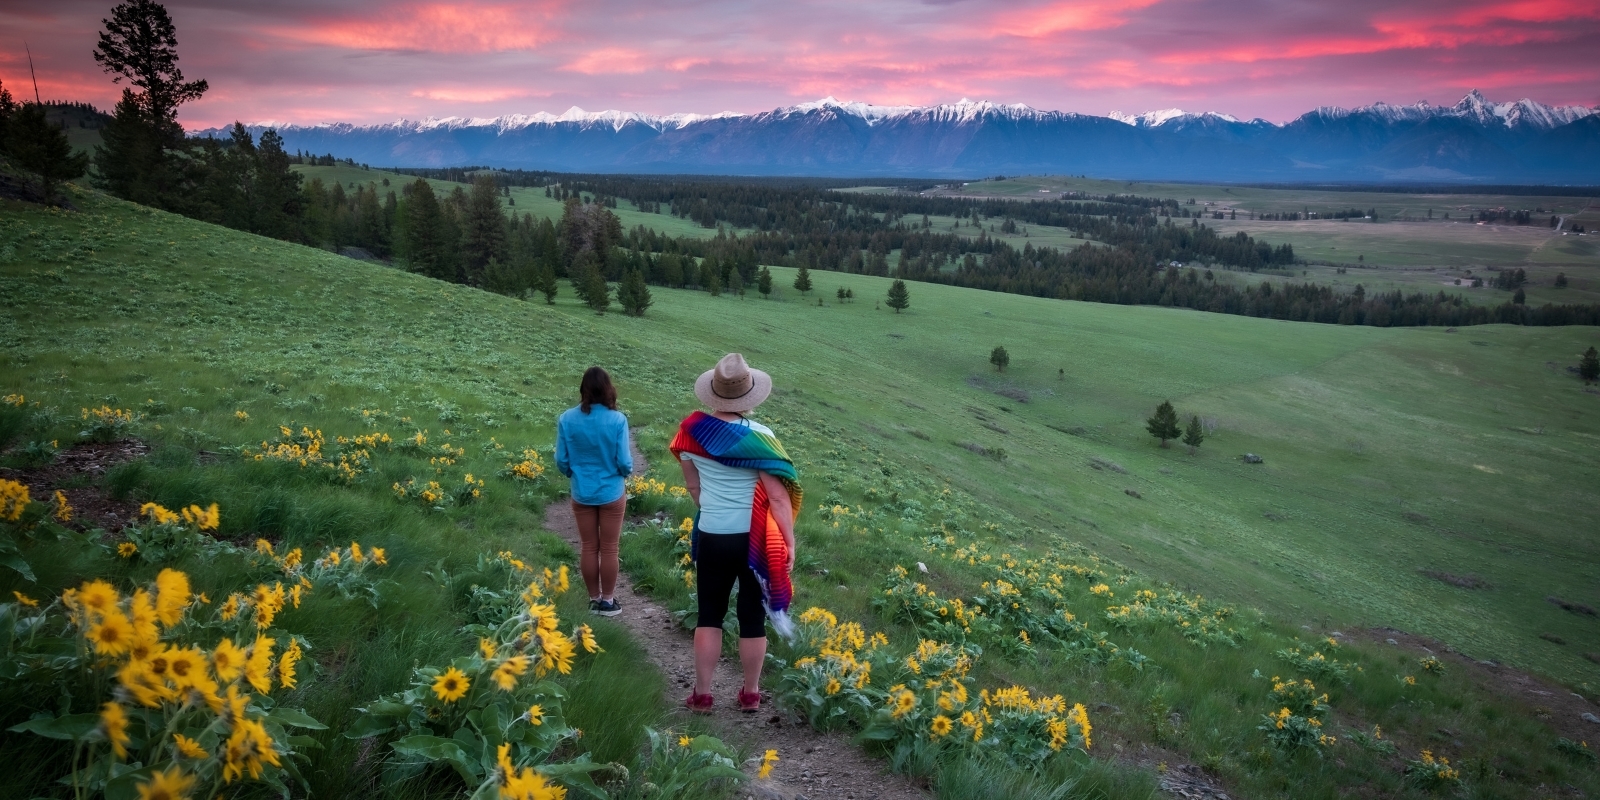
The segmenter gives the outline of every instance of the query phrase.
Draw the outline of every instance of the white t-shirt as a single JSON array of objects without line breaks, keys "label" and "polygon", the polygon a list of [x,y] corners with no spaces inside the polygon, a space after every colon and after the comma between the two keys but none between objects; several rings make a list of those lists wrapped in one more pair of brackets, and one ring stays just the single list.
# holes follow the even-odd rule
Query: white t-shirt
[{"label": "white t-shirt", "polygon": [[[682,453],[680,458],[695,464],[701,481],[699,529],[706,534],[736,534],[749,532],[753,511],[753,499],[759,472],[754,469],[729,467],[710,459],[689,453]],[[744,419],[742,423],[753,430],[772,435],[771,429],[755,421]]]}]

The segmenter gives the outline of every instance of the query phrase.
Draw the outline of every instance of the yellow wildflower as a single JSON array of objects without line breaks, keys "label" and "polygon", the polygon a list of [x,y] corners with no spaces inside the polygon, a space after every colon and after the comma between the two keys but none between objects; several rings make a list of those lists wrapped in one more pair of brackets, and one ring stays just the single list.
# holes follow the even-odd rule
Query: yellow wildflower
[{"label": "yellow wildflower", "polygon": [[232,642],[230,638],[224,638],[213,651],[211,657],[212,667],[219,679],[225,682],[230,682],[236,679],[243,671],[246,660],[246,654]]},{"label": "yellow wildflower", "polygon": [[252,780],[259,779],[266,764],[278,767],[280,763],[273,741],[259,720],[238,719],[224,749],[223,777],[226,784],[248,772]]},{"label": "yellow wildflower", "polygon": [[148,781],[136,784],[140,800],[184,800],[188,799],[196,781],[195,777],[184,773],[179,767],[173,766],[165,770],[152,773]]},{"label": "yellow wildflower", "polygon": [[184,612],[190,603],[191,595],[188,578],[185,573],[168,568],[161,571],[156,580],[157,591],[156,608],[157,615],[162,625],[168,627],[176,626],[182,619]]},{"label": "yellow wildflower", "polygon": [[291,638],[290,643],[280,657],[278,667],[280,684],[284,687],[292,689],[296,687],[296,678],[295,673],[297,662],[304,656],[298,640]]},{"label": "yellow wildflower", "polygon": [[209,756],[208,752],[195,740],[179,734],[174,734],[175,749],[180,757],[201,759]]},{"label": "yellow wildflower", "polygon": [[136,544],[132,542],[121,542],[117,548],[117,554],[124,559],[130,558],[139,552]]},{"label": "yellow wildflower", "polygon": [[270,691],[272,684],[270,670],[270,665],[275,639],[259,634],[250,651],[250,655],[244,667],[244,675],[247,682],[257,691],[264,694]]},{"label": "yellow wildflower", "polygon": [[466,675],[458,669],[452,666],[444,673],[436,677],[431,689],[440,700],[447,703],[453,703],[465,696],[470,687],[470,682]]},{"label": "yellow wildflower", "polygon": [[111,745],[114,755],[119,759],[127,757],[126,746],[130,740],[127,730],[128,726],[128,719],[121,705],[115,702],[107,702],[103,707],[101,718],[101,723],[105,737]]},{"label": "yellow wildflower", "polygon": [[535,704],[530,707],[526,715],[531,724],[538,726],[542,725],[544,713],[541,705]]},{"label": "yellow wildflower", "polygon": [[941,714],[934,717],[930,724],[930,731],[935,738],[942,737],[950,733],[952,726],[952,721],[946,716]]},{"label": "yellow wildflower", "polygon": [[59,522],[64,524],[70,522],[73,517],[73,510],[65,494],[60,489],[54,492],[54,499],[56,504],[56,508],[54,512],[54,518]]},{"label": "yellow wildflower", "polygon": [[768,748],[763,757],[757,775],[758,779],[767,779],[770,775],[774,766],[780,759],[777,750]]},{"label": "yellow wildflower", "polygon": [[524,655],[517,655],[507,659],[498,666],[491,676],[496,685],[503,691],[512,691],[516,688],[517,678],[527,671],[529,664],[529,658]]},{"label": "yellow wildflower", "polygon": [[37,608],[40,602],[23,594],[19,591],[13,591],[13,594],[19,604],[25,607]]},{"label": "yellow wildflower", "polygon": [[586,652],[591,653],[603,652],[603,649],[598,645],[591,627],[586,624],[578,626],[575,632]]},{"label": "yellow wildflower", "polygon": [[128,652],[134,637],[134,630],[131,622],[120,611],[113,609],[108,613],[102,616],[100,620],[89,628],[87,636],[96,653],[103,655],[118,655]]}]

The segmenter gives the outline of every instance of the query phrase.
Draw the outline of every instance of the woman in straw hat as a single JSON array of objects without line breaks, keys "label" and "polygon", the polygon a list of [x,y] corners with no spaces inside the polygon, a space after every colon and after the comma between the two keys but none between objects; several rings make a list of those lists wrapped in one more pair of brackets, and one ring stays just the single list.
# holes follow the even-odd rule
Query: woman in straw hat
[{"label": "woman in straw hat", "polygon": [[714,703],[709,691],[722,640],[722,628],[734,583],[738,584],[737,614],[743,685],[737,699],[741,711],[754,712],[760,709],[759,679],[767,647],[765,621],[770,617],[780,634],[787,636],[793,630],[786,613],[792,594],[790,577],[795,555],[793,523],[802,499],[795,466],[770,428],[745,417],[771,394],[772,384],[769,374],[749,367],[741,354],[731,353],[697,379],[695,395],[709,412],[696,411],[682,422],[670,449],[680,460],[686,486],[699,508],[692,534],[691,556],[696,562],[699,611],[694,640],[696,683],[685,705],[693,711],[707,714]]}]

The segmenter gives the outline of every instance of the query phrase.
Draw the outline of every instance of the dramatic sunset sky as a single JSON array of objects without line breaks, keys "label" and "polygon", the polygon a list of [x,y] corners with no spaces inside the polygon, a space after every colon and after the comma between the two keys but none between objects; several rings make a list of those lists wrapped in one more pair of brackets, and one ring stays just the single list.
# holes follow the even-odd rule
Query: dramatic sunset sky
[{"label": "dramatic sunset sky", "polygon": [[[965,97],[1087,113],[1137,112],[1174,106],[1283,121],[1319,105],[1358,105],[1372,102],[1453,104],[1472,87],[1499,101],[1527,97],[1553,104],[1600,105],[1600,0],[1014,0],[657,1],[393,2],[374,0],[173,0],[167,4],[178,28],[182,68],[190,78],[208,78],[212,91],[183,112],[189,127],[260,121],[371,123],[430,116],[561,112],[572,106],[649,112],[756,112],[828,95],[880,104],[931,104]],[[0,79],[14,94],[31,96],[23,43],[31,47],[45,98],[86,100],[109,109],[118,91],[90,57],[111,0],[0,0]]]}]

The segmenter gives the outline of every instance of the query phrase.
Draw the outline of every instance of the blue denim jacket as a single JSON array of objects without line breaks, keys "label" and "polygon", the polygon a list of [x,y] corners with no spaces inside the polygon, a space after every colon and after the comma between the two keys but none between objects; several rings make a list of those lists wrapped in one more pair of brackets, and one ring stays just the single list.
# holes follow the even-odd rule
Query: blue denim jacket
[{"label": "blue denim jacket", "polygon": [[595,404],[587,415],[578,406],[561,413],[557,420],[555,462],[557,471],[571,479],[571,496],[574,501],[587,505],[603,505],[621,498],[625,490],[625,479],[633,470],[626,417],[622,413]]}]

